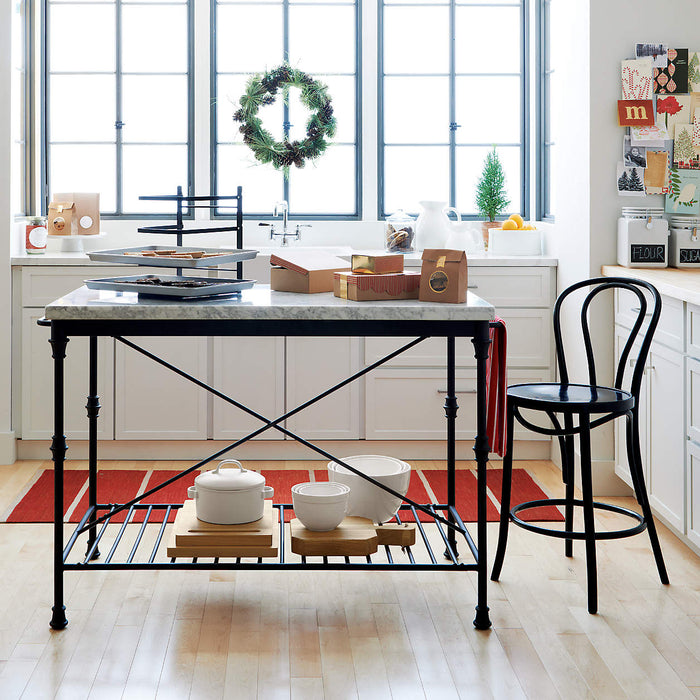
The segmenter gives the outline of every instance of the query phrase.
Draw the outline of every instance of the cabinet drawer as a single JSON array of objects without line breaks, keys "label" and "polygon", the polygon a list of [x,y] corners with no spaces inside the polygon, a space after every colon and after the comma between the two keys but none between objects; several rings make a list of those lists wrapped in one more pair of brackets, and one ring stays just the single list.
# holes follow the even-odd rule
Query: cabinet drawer
[{"label": "cabinet drawer", "polygon": [[551,308],[555,294],[553,268],[545,267],[477,267],[469,268],[468,281],[470,291],[487,300],[496,307],[534,307]]},{"label": "cabinet drawer", "polygon": [[[366,439],[445,440],[446,424],[444,410],[446,380],[444,372],[439,370],[392,369],[375,371],[366,376]],[[476,435],[476,373],[472,370],[459,370],[457,374],[456,388],[459,405],[456,436],[459,440],[472,440]],[[537,371],[516,370],[508,373],[509,383],[552,381],[549,370]],[[515,439],[549,440],[548,436],[536,434],[516,425]]]},{"label": "cabinet drawer", "polygon": [[[506,322],[508,336],[507,341],[507,359],[509,367],[549,367],[552,361],[552,334],[551,313],[549,309],[511,309],[497,310],[498,315]],[[390,361],[386,366],[419,367],[445,367],[446,343],[445,338],[431,338]],[[365,363],[369,365],[390,353],[411,340],[410,338],[365,338]],[[473,353],[473,345],[468,338],[458,338],[456,342],[456,365],[462,367],[475,367],[476,363]]]},{"label": "cabinet drawer", "polygon": [[[105,267],[101,266],[87,266],[71,267],[26,267],[22,269],[21,283],[22,307],[43,307],[64,295],[82,286],[86,279],[127,275],[134,274],[157,274],[158,270],[150,268],[131,266]],[[163,274],[162,267],[159,274]]]},{"label": "cabinet drawer", "polygon": [[[654,338],[655,341],[678,351],[682,351],[684,346],[684,333],[683,302],[670,297],[662,296],[662,309],[660,318]],[[639,306],[638,300],[633,293],[623,290],[615,289],[615,323],[631,329],[636,320]]]},{"label": "cabinet drawer", "polygon": [[686,351],[689,356],[700,359],[700,307],[692,304],[686,304]]}]

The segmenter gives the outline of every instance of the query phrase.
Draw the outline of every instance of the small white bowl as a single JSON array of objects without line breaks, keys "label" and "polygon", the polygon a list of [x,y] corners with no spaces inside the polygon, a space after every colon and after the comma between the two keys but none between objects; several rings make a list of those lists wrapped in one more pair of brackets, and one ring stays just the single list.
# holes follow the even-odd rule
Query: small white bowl
[{"label": "small white bowl", "polygon": [[[394,516],[403,500],[395,497],[335,462],[329,462],[327,467],[330,480],[348,485],[351,491],[348,501],[347,515],[368,518],[377,523],[385,522]],[[343,461],[384,485],[391,488],[403,496],[407,493],[410,481],[411,469],[409,464],[396,458],[377,455],[359,455],[344,458]]]},{"label": "small white bowl", "polygon": [[334,529],[341,523],[345,516],[350,489],[347,485],[335,482],[306,482],[292,486],[292,498],[295,515],[308,530],[315,531],[329,531]]}]

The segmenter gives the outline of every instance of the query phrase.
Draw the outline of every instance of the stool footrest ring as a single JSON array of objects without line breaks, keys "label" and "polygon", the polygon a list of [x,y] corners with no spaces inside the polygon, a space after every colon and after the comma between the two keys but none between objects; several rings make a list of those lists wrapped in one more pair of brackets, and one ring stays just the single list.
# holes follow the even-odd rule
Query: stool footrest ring
[{"label": "stool footrest ring", "polygon": [[[565,506],[567,502],[565,498],[554,498],[552,499],[541,499],[524,502],[513,507],[510,511],[510,520],[518,526],[530,531],[545,535],[562,539],[574,539],[583,540],[591,536],[585,532],[579,531],[556,530],[547,528],[524,521],[517,516],[519,512],[537,507],[548,506]],[[615,505],[593,501],[593,507],[600,510],[605,510],[626,516],[638,521],[637,525],[626,529],[610,531],[605,531],[592,533],[595,540],[617,539],[635,535],[645,530],[647,526],[644,516],[631,510]],[[575,499],[571,502],[577,507],[583,507],[584,503],[579,499]]]}]

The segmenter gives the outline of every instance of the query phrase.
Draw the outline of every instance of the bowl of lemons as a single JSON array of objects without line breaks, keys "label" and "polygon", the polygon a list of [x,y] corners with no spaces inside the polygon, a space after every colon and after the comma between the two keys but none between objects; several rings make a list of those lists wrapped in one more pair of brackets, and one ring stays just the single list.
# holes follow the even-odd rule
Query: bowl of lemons
[{"label": "bowl of lemons", "polygon": [[541,232],[531,223],[526,223],[519,214],[513,214],[507,220],[503,221],[501,228],[490,228],[488,249],[491,256],[497,255],[504,256],[538,256],[542,254],[542,241]]}]

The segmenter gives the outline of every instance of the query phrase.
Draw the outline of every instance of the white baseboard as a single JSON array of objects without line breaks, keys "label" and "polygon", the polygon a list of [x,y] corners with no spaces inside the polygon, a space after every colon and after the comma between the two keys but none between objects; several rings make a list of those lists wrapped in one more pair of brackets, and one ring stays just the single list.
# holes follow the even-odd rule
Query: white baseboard
[{"label": "white baseboard", "polygon": [[16,440],[14,431],[0,433],[0,465],[13,465],[17,458]]},{"label": "white baseboard", "polygon": [[[633,493],[630,488],[615,472],[615,464],[614,460],[593,460],[592,465],[592,477],[593,493],[595,497],[629,496]],[[552,441],[551,446],[551,461],[561,469],[562,468],[561,455],[557,441]],[[580,453],[575,449],[576,484],[580,487]]]},{"label": "white baseboard", "polygon": [[[198,460],[226,446],[226,441],[123,441],[107,440],[98,442],[99,459],[122,460]],[[355,454],[385,454],[413,460],[445,460],[445,443],[441,441],[375,441],[361,440],[339,441],[319,441],[318,446],[340,457]],[[322,456],[293,441],[265,441],[246,443],[235,450],[235,458],[253,460],[324,460]],[[51,459],[50,440],[17,440],[17,454],[20,459]],[[517,459],[529,460],[549,459],[549,443],[541,441],[517,441]],[[68,441],[67,459],[88,459],[88,441]],[[474,460],[473,441],[457,441],[456,454],[458,460]],[[494,453],[490,459],[501,460]]]}]

